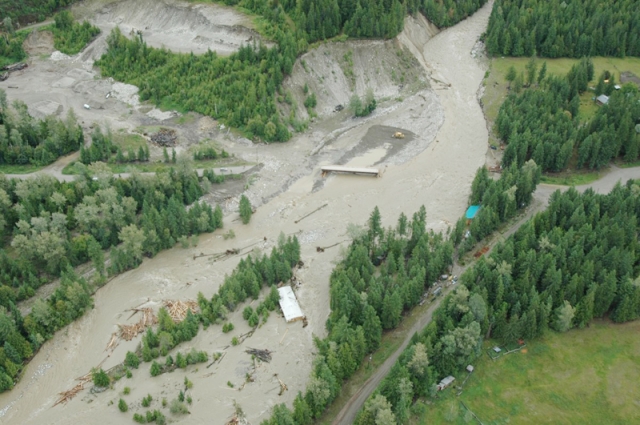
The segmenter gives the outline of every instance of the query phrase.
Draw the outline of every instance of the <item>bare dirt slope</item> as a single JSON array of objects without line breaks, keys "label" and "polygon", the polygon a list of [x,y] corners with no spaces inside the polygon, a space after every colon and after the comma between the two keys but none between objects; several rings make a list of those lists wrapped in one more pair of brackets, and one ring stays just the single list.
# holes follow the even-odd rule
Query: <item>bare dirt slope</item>
[{"label": "bare dirt slope", "polygon": [[393,100],[408,96],[427,87],[426,74],[414,57],[407,51],[402,49],[396,39],[386,41],[350,41],[324,44],[303,55],[295,64],[292,75],[285,81],[284,87],[292,93],[298,107],[296,112],[304,119],[308,118],[304,105],[305,98],[304,87],[307,86],[309,94],[315,93],[318,103],[314,111],[322,118],[330,116],[338,104],[347,107],[353,94],[364,97],[369,89],[377,99]]},{"label": "bare dirt slope", "polygon": [[[313,335],[323,336],[329,309],[328,278],[342,248],[336,246],[320,254],[315,248],[346,242],[347,223],[364,223],[376,204],[381,210],[384,225],[393,225],[400,212],[409,214],[426,205],[429,229],[443,230],[463,214],[475,170],[483,163],[487,141],[486,126],[475,95],[484,73],[484,66],[469,54],[485,27],[491,4],[467,21],[430,39],[435,32],[425,21],[409,18],[397,44],[416,55],[424,70],[405,71],[405,82],[395,81],[404,69],[400,67],[394,78],[392,57],[401,58],[395,53],[377,58],[367,58],[366,44],[339,44],[333,52],[331,44],[316,51],[319,71],[323,56],[333,57],[322,75],[304,74],[302,62],[295,65],[300,79],[292,83],[291,90],[309,80],[318,94],[321,116],[307,131],[285,144],[265,146],[208,126],[207,133],[200,132],[198,119],[193,124],[192,137],[214,137],[227,151],[264,165],[244,191],[258,209],[246,227],[236,221],[237,196],[228,202],[224,228],[234,230],[237,238],[224,240],[220,233],[201,236],[198,248],[168,250],[146,261],[137,269],[118,276],[95,295],[95,309],[48,341],[25,370],[24,378],[12,392],[0,395],[0,418],[8,423],[34,424],[47,423],[118,424],[129,420],[133,412],[143,412],[139,402],[148,392],[155,398],[151,408],[160,408],[158,400],[175,398],[185,376],[194,382],[188,423],[223,423],[232,414],[234,399],[245,411],[251,423],[260,423],[275,403],[291,403],[297,392],[306,387],[313,355]],[[194,299],[199,291],[209,298],[239,261],[239,256],[213,263],[205,259],[193,260],[193,254],[219,252],[260,242],[256,247],[268,253],[281,232],[299,236],[305,266],[296,272],[303,285],[296,292],[310,325],[305,328],[299,323],[287,324],[275,315],[240,347],[228,347],[231,337],[248,330],[238,311],[230,317],[237,330],[224,335],[216,325],[179,349],[226,350],[224,362],[209,369],[199,365],[151,379],[147,363],[129,380],[124,379],[115,384],[115,390],[95,395],[86,391],[65,406],[52,407],[57,393],[75,386],[74,379],[101,363],[105,369],[121,361],[139,340],[121,344],[109,358],[104,350],[118,324],[133,321],[126,310],[147,301],[156,307],[163,299]],[[115,83],[96,78],[89,59],[81,56],[60,61],[40,63],[14,79],[21,88],[7,92],[10,99],[25,99],[30,103],[55,95],[58,103],[66,106],[82,104],[85,96],[104,96],[103,90],[114,90]],[[150,107],[134,104],[135,96],[125,88],[119,97],[130,99],[130,106],[116,98],[108,98],[103,109],[81,110],[85,124],[105,121],[128,128],[160,122],[144,113]],[[336,114],[329,111],[375,80],[377,93],[386,98],[370,117],[355,119],[346,110]],[[383,168],[383,177],[320,176],[319,165],[334,163]],[[249,365],[245,347],[267,348],[276,352],[272,363],[259,368],[255,381],[238,391]],[[273,373],[277,373],[290,388],[281,397]],[[355,82],[345,69],[347,51],[351,50]],[[129,414],[119,413],[116,405],[121,396],[130,404]],[[423,76],[436,90],[424,83],[412,91],[402,92]],[[408,138],[400,140],[390,138],[391,130],[406,131]],[[83,88],[62,78],[82,75]],[[372,42],[372,51],[382,55],[386,43]],[[301,221],[295,221],[324,204],[329,206]],[[129,396],[120,394],[125,385],[132,388]],[[375,73],[376,62],[380,67],[380,75]]]},{"label": "bare dirt slope", "polygon": [[223,55],[231,54],[241,46],[261,40],[259,34],[253,30],[251,18],[238,12],[231,8],[217,4],[197,4],[171,0],[152,0],[120,1],[90,0],[75,7],[74,11],[79,17],[86,18],[107,34],[117,25],[125,35],[134,35],[140,32],[147,44],[153,47],[163,47],[177,52],[201,54],[211,50]]}]

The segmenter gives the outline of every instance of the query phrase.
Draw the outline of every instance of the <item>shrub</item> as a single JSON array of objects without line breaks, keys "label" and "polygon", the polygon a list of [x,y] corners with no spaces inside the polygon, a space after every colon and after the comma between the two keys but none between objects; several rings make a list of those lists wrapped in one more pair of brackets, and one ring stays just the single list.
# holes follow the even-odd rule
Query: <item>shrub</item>
[{"label": "shrub", "polygon": [[249,320],[249,319],[254,312],[253,308],[251,306],[247,306],[243,311],[243,317],[245,320]]},{"label": "shrub", "polygon": [[172,414],[188,414],[189,412],[187,406],[182,402],[177,399],[172,400],[172,401],[169,409]]},{"label": "shrub", "polygon": [[237,346],[239,343],[238,337],[234,336],[231,341],[231,343],[233,346]]},{"label": "shrub", "polygon": [[233,330],[234,329],[234,325],[232,323],[228,322],[224,324],[222,328],[223,333],[227,333]]},{"label": "shrub", "polygon": [[142,423],[143,424],[147,422],[145,417],[140,414],[136,413],[133,416],[133,420],[138,423]]},{"label": "shrub", "polygon": [[154,412],[156,425],[165,425],[166,423],[166,419],[165,417],[160,411],[156,410]]},{"label": "shrub", "polygon": [[123,392],[124,395],[126,395],[130,394],[130,387],[126,386],[128,387],[124,387]]},{"label": "shrub", "polygon": [[156,376],[160,375],[162,372],[162,368],[160,364],[155,361],[153,361],[153,362],[150,369],[151,376],[155,377]]},{"label": "shrub", "polygon": [[143,398],[142,402],[142,406],[145,407],[149,407],[152,400],[152,397],[149,393],[147,396]]},{"label": "shrub", "polygon": [[94,371],[92,377],[94,385],[98,387],[108,387],[110,384],[110,379],[109,377],[104,370],[100,369]]},{"label": "shrub", "polygon": [[307,108],[312,108],[316,107],[317,103],[317,101],[315,93],[312,93],[308,96],[307,96],[304,102],[304,106]]},{"label": "shrub", "polygon": [[124,413],[128,411],[128,406],[126,402],[122,399],[120,399],[118,405],[119,410]]},{"label": "shrub", "polygon": [[185,368],[187,365],[187,361],[185,357],[185,356],[182,355],[182,353],[178,353],[176,356],[175,363],[178,368]]},{"label": "shrub", "polygon": [[[254,327],[258,325],[260,320],[258,314],[255,312],[253,312],[249,318],[248,321],[249,326]],[[267,310],[267,314],[268,316],[268,312]]]},{"label": "shrub", "polygon": [[253,211],[253,209],[249,200],[245,195],[242,195],[240,199],[239,206],[239,211],[242,223],[244,224],[248,224],[251,218]]}]

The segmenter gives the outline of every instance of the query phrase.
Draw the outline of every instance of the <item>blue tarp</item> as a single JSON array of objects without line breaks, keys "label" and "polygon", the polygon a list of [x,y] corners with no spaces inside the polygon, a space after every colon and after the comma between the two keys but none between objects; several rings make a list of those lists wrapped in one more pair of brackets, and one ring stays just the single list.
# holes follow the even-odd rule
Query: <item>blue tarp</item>
[{"label": "blue tarp", "polygon": [[480,205],[473,205],[469,207],[466,212],[466,218],[468,219],[472,219],[476,216],[479,209],[480,209]]}]

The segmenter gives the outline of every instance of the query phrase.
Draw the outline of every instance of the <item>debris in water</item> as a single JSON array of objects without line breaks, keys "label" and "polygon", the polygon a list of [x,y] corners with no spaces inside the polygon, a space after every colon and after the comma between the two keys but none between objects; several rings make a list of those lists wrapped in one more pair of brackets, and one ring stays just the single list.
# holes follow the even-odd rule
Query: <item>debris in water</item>
[{"label": "debris in water", "polygon": [[162,304],[166,307],[170,317],[177,323],[182,322],[186,318],[188,309],[195,314],[199,311],[199,306],[197,302],[192,300],[180,301],[167,300]]},{"label": "debris in water", "polygon": [[262,350],[258,349],[250,348],[245,351],[245,352],[258,358],[262,361],[269,363],[272,358],[271,354],[274,353],[267,349]]}]

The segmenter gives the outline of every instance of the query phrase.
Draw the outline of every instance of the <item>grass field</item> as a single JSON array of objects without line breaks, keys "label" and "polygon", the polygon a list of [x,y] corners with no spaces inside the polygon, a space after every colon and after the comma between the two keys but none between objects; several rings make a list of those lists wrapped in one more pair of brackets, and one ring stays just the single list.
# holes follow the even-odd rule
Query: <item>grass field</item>
[{"label": "grass field", "polygon": [[42,166],[36,166],[32,164],[25,164],[21,165],[17,164],[4,164],[0,166],[0,173],[9,174],[26,174],[30,173],[35,172],[45,167]]},{"label": "grass field", "polygon": [[601,177],[603,173],[597,171],[577,170],[573,170],[571,171],[566,171],[559,173],[549,173],[541,176],[541,183],[570,186],[576,186],[588,184],[597,180]]},{"label": "grass field", "polygon": [[[492,123],[496,119],[499,109],[507,94],[508,83],[505,78],[509,68],[513,65],[518,73],[524,71],[529,58],[493,58],[491,62],[489,74],[485,81],[486,90],[483,98],[484,108],[487,119]],[[593,59],[596,80],[603,71],[608,70],[614,74],[616,82],[620,82],[620,73],[629,71],[640,77],[640,58],[631,57],[625,58],[594,57]],[[543,62],[547,61],[547,75],[565,75],[578,60],[565,58],[553,59],[538,58],[537,62],[539,70]],[[580,109],[582,118],[590,118],[595,112],[597,107],[591,99],[594,95],[588,90],[581,98],[581,104]],[[596,84],[591,81],[590,86]]]},{"label": "grass field", "polygon": [[[440,399],[430,405],[419,404],[414,410],[423,412],[412,418],[411,424],[458,424],[477,423],[460,403],[461,401],[473,411],[485,425],[512,424],[569,424],[592,425],[640,424],[640,321],[617,325],[604,321],[595,321],[590,328],[560,334],[549,332],[545,338],[529,342],[525,349],[492,361],[484,352],[475,365],[476,369],[469,379],[461,396],[456,398],[457,389],[451,388],[440,393]],[[457,377],[456,383],[461,383],[467,372]],[[484,348],[494,345],[489,341]]]}]

